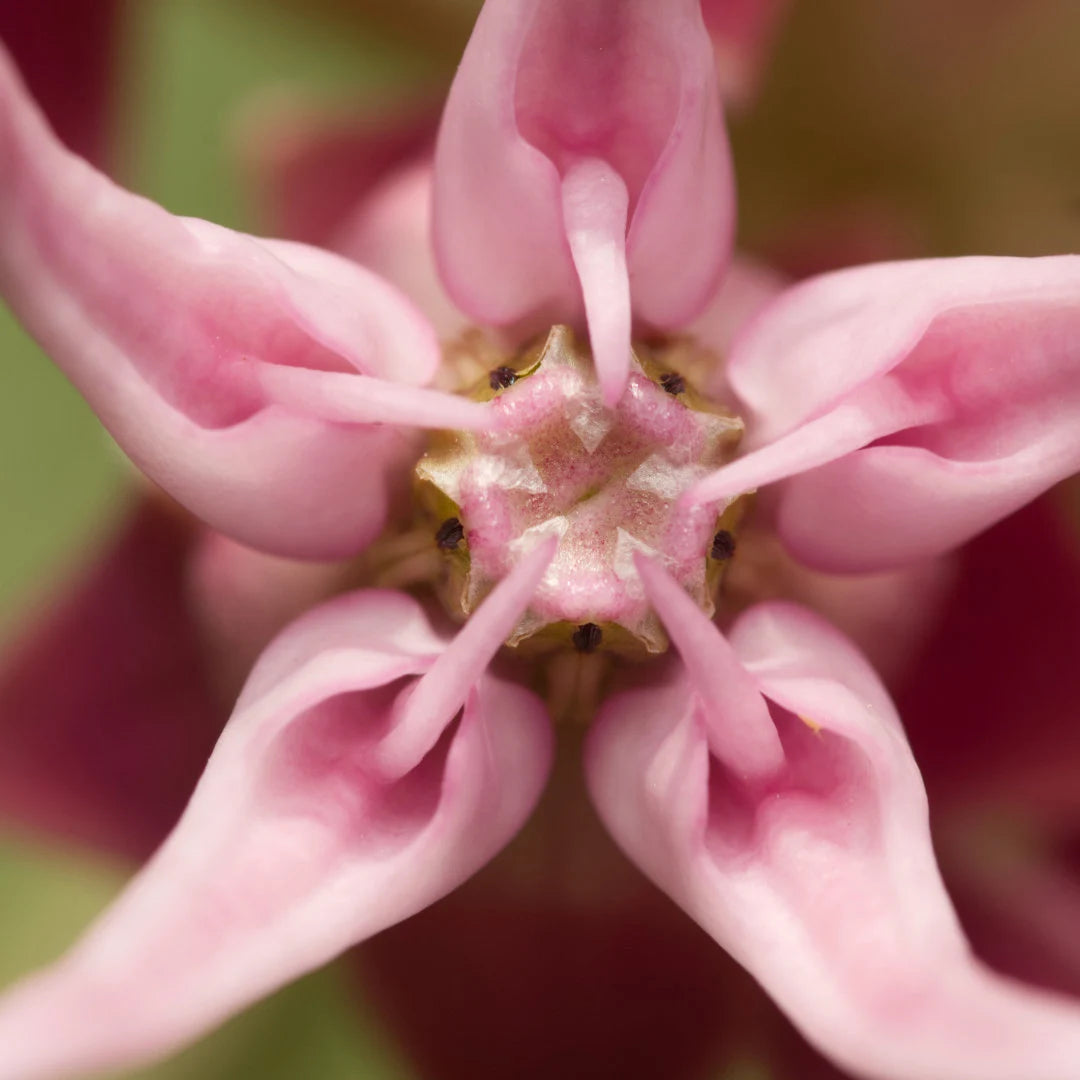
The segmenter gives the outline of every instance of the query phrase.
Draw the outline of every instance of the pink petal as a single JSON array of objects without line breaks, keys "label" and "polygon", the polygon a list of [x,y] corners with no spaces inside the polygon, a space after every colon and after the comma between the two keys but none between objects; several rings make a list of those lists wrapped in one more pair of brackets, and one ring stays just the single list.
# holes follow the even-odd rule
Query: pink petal
[{"label": "pink petal", "polygon": [[[277,554],[334,557],[350,553],[375,535],[384,520],[388,478],[409,454],[408,440],[388,424],[441,424],[468,404],[414,388],[430,379],[440,360],[432,329],[391,287],[344,259],[296,244],[252,239],[203,222],[179,219],[118,188],[58,145],[4,60],[0,59],[0,282],[10,305],[86,397],[127,452],[153,479],[220,531]],[[377,392],[384,426],[375,425],[365,402]],[[350,377],[359,388],[335,400]]]},{"label": "pink petal", "polygon": [[1080,348],[1080,257],[1062,256],[1039,259],[979,258],[888,264],[840,272],[799,285],[760,316],[736,346],[728,372],[731,386],[753,412],[756,451],[702,482],[693,497],[703,502],[795,475],[780,491],[778,528],[795,555],[818,568],[844,571],[881,569],[937,554],[969,538],[1080,467]]},{"label": "pink petal", "polygon": [[88,567],[28,620],[6,650],[0,670],[0,718],[3,722],[3,751],[0,755],[0,812],[6,823],[95,847],[127,859],[145,859],[175,825],[228,714],[212,691],[196,627],[185,597],[184,575],[193,540],[187,522],[160,500],[146,498],[131,509],[100,551],[87,551]]},{"label": "pink petal", "polygon": [[788,764],[772,781],[745,783],[709,752],[699,703],[684,679],[617,697],[605,706],[589,741],[587,767],[592,798],[620,846],[754,976],[809,1039],[845,1069],[881,1080],[1069,1080],[1080,1054],[1080,1007],[992,975],[972,959],[937,873],[930,841],[924,790],[894,709],[870,667],[834,630],[810,613],[789,605],[769,603],[750,610],[736,625],[730,643],[770,704]]},{"label": "pink petal", "polygon": [[[484,674],[460,694],[442,698],[438,726],[432,716],[397,707],[412,678],[430,669],[444,647],[413,599],[390,592],[360,592],[338,598],[302,618],[274,641],[257,664],[185,814],[172,836],[111,909],[65,958],[11,990],[0,1004],[0,1077],[25,1080],[124,1067],[166,1054],[257,998],[444,895],[486,862],[520,827],[539,795],[551,761],[552,739],[545,711],[533,694]],[[378,760],[387,738],[410,741],[421,748],[389,771]],[[419,739],[401,728],[417,722],[425,726]]]},{"label": "pink petal", "polygon": [[[494,0],[484,6],[452,88],[437,143],[434,233],[437,260],[449,293],[462,309],[482,322],[536,328],[554,321],[583,323],[587,306],[590,326],[597,313],[595,273],[581,240],[581,214],[566,215],[564,188],[584,162],[599,159],[626,189],[625,256],[635,317],[643,324],[665,328],[681,326],[703,308],[715,289],[729,253],[733,218],[732,180],[709,43],[696,0],[674,0],[659,7],[648,0],[565,0],[544,4],[534,0]],[[611,251],[619,200],[605,197],[595,208],[604,250]],[[606,257],[605,291],[618,290],[619,260]],[[593,335],[606,343],[611,330],[606,328]]]}]

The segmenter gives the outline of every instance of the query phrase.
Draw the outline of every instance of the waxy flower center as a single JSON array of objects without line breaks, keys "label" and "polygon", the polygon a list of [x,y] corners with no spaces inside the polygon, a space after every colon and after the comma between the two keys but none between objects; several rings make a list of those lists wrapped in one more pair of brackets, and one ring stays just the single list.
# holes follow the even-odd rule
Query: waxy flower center
[{"label": "waxy flower center", "polygon": [[733,503],[719,519],[711,508],[685,509],[678,499],[691,485],[732,458],[743,430],[742,420],[696,393],[690,373],[702,354],[683,341],[662,346],[636,345],[628,388],[614,410],[603,405],[589,352],[567,327],[558,326],[539,345],[486,370],[476,395],[489,400],[498,420],[492,431],[447,433],[437,436],[416,469],[420,502],[432,521],[436,544],[445,555],[444,597],[453,611],[467,615],[534,545],[553,534],[559,538],[557,553],[508,644],[568,645],[581,652],[663,650],[668,642],[646,600],[635,565],[635,552],[657,559],[710,614],[720,574],[735,550],[734,533],[742,507]]}]

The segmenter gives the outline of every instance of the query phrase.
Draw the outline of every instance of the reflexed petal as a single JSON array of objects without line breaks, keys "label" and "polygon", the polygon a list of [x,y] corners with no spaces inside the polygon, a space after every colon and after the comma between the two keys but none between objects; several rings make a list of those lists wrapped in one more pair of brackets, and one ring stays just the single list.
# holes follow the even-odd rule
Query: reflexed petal
[{"label": "reflexed petal", "polygon": [[[412,384],[395,399],[395,386],[428,382],[440,361],[437,343],[429,325],[394,289],[350,262],[320,250],[281,241],[259,241],[203,222],[172,217],[157,206],[120,190],[58,144],[0,56],[0,284],[12,308],[91,403],[120,444],[151,477],[216,528],[250,545],[286,555],[333,557],[350,553],[377,533],[384,519],[388,475],[407,454],[409,444],[393,424],[442,424]],[[363,386],[353,397],[381,391],[380,426],[371,424],[370,410],[339,406],[329,418],[320,409],[350,376]],[[281,381],[301,383],[303,394],[294,407]]]},{"label": "reflexed petal", "polygon": [[591,738],[587,762],[590,789],[601,815],[624,850],[752,973],[811,1041],[857,1075],[884,1080],[1068,1080],[1080,1055],[1080,1008],[990,974],[971,957],[937,873],[930,841],[924,789],[894,709],[869,666],[834,630],[810,613],[786,604],[767,604],[751,610],[736,624],[730,642],[769,703],[787,760],[786,767],[768,782],[743,782],[710,754],[699,705],[685,679],[616,697],[603,709]]},{"label": "reflexed petal", "polygon": [[939,553],[959,544],[1080,467],[1080,257],[1060,256],[1038,259],[976,258],[888,264],[834,273],[793,288],[762,315],[736,345],[728,373],[731,387],[752,410],[757,450],[703,481],[693,496],[701,502],[792,476],[779,493],[779,531],[795,555],[814,566],[832,570],[875,570]]},{"label": "reflexed petal", "polygon": [[733,219],[732,181],[710,47],[696,0],[673,0],[660,6],[649,0],[565,0],[544,4],[534,0],[490,0],[483,8],[451,91],[437,145],[434,231],[437,260],[450,295],[473,318],[499,325],[583,321],[591,284],[574,239],[578,218],[565,215],[563,186],[582,162],[599,158],[624,184],[628,201],[624,250],[634,313],[646,325],[668,328],[682,325],[703,309],[714,291],[728,257]]},{"label": "reflexed petal", "polygon": [[[515,833],[538,798],[552,756],[551,735],[544,708],[532,694],[486,674],[447,700],[439,718],[400,705],[413,677],[431,668],[446,645],[430,628],[417,602],[399,593],[361,592],[339,598],[301,618],[269,646],[252,673],[184,817],[168,841],[104,917],[62,961],[13,988],[0,1003],[0,1078],[31,1080],[127,1066],[167,1053],[262,995],[437,899],[475,871]],[[379,762],[382,744],[390,736],[419,747],[411,761],[397,756],[391,769]],[[417,723],[425,729],[418,735],[401,730]]]}]

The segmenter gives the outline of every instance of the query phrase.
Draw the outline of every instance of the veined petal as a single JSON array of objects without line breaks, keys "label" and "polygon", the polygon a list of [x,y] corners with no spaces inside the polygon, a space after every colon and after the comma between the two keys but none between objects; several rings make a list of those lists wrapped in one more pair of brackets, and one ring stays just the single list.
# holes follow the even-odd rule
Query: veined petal
[{"label": "veined petal", "polygon": [[938,875],[931,846],[924,789],[896,713],[870,667],[839,634],[811,613],[782,603],[752,608],[735,626],[730,643],[770,706],[788,765],[765,783],[741,781],[710,752],[699,709],[685,679],[615,697],[602,710],[588,747],[587,770],[593,801],[621,847],[757,978],[808,1039],[844,1068],[874,1080],[1069,1080],[1080,1057],[1080,1007],[993,975],[972,958]]},{"label": "veined petal", "polygon": [[89,401],[119,443],[148,475],[215,528],[255,547],[285,555],[328,558],[350,554],[379,531],[385,514],[387,476],[407,451],[407,440],[395,429],[321,414],[308,396],[297,409],[267,386],[277,368],[306,369],[311,380],[331,375],[389,380],[389,388],[426,383],[440,360],[431,326],[393,288],[350,262],[327,252],[284,241],[261,241],[200,221],[180,219],[121,189],[59,146],[6,60],[0,56],[0,286],[13,309]]},{"label": "veined petal", "polygon": [[[634,315],[643,324],[664,328],[679,327],[703,309],[714,292],[729,254],[734,210],[729,156],[721,118],[710,45],[697,0],[672,0],[660,6],[649,0],[489,0],[482,10],[449,97],[436,149],[434,238],[439,267],[451,296],[469,315],[496,325],[593,321],[591,265],[582,265],[576,215],[564,215],[564,184],[585,161],[602,161],[626,189],[625,258]],[[612,231],[605,212],[605,236]]]},{"label": "veined petal", "polygon": [[271,644],[257,664],[179,826],[121,897],[64,959],[13,988],[0,1002],[0,1077],[12,1080],[70,1076],[133,1065],[167,1053],[266,993],[444,895],[488,860],[518,829],[540,795],[553,752],[544,706],[531,693],[485,674],[468,689],[462,710],[446,710],[431,747],[408,767],[389,774],[378,762],[379,746],[413,718],[393,705],[410,679],[430,669],[446,643],[430,629],[418,603],[401,594],[367,591],[339,597],[296,622]]},{"label": "veined petal", "polygon": [[821,569],[848,571],[883,569],[948,550],[1014,510],[1080,466],[1080,256],[1057,256],[1038,259],[976,258],[885,264],[830,274],[795,287],[762,314],[736,344],[728,372],[730,385],[752,412],[752,453],[703,481],[693,497],[702,502],[791,476],[779,493],[778,531],[796,556]]}]

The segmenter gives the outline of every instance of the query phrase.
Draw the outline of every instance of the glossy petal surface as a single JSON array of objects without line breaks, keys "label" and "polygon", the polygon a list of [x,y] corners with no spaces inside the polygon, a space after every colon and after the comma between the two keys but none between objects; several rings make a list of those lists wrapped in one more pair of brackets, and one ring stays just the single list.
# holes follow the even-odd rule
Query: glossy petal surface
[{"label": "glossy petal surface", "polygon": [[281,241],[261,241],[200,221],[178,218],[120,189],[59,145],[4,58],[0,59],[0,286],[14,311],[82,392],[120,444],[144,471],[205,520],[241,541],[279,554],[330,557],[351,553],[377,533],[385,517],[386,488],[409,444],[393,425],[468,426],[483,424],[483,415],[470,403],[418,388],[432,377],[440,358],[431,326],[393,288],[348,261],[319,250]]},{"label": "glossy petal surface", "polygon": [[[597,355],[611,356],[611,328],[593,325],[602,307],[607,321],[613,316],[598,297],[616,295],[615,277],[628,275],[634,317],[646,326],[678,327],[702,310],[715,289],[729,253],[733,213],[732,182],[709,41],[696,0],[674,0],[661,6],[646,0],[557,0],[491,0],[482,10],[449,97],[437,144],[434,234],[437,259],[449,293],[463,310],[483,322],[540,328],[544,323],[588,321]],[[575,178],[582,166],[596,174],[602,164],[619,181],[605,186],[619,197],[590,202],[595,213],[583,231]],[[628,364],[628,349],[619,369],[605,367],[609,400],[620,393]],[[627,211],[621,230],[614,225],[623,199]]]},{"label": "glossy petal surface", "polygon": [[755,321],[735,347],[728,374],[731,387],[752,412],[754,452],[702,483],[697,496],[713,498],[788,478],[779,494],[779,532],[794,554],[813,566],[833,570],[879,570],[936,554],[960,544],[1080,467],[1080,334],[1080,256],[1057,256],[1038,259],[976,258],[885,264],[829,274],[793,288]]},{"label": "glossy petal surface", "polygon": [[971,956],[938,876],[930,843],[924,790],[893,707],[869,666],[840,636],[814,615],[788,605],[770,604],[753,609],[736,624],[730,643],[769,705],[787,762],[770,780],[743,780],[713,756],[693,686],[684,679],[614,698],[604,709],[591,740],[588,762],[590,789],[601,815],[624,850],[752,973],[811,1041],[855,1074],[886,1080],[998,1080],[1067,1080],[1080,1054],[1080,1010],[1060,999],[1023,988],[987,972]]},{"label": "glossy petal surface", "polygon": [[399,593],[363,592],[342,596],[292,624],[266,651],[251,675],[185,815],[170,838],[114,905],[64,959],[13,988],[0,1003],[0,1077],[28,1080],[127,1066],[167,1053],[243,1006],[438,898],[477,869],[516,832],[538,798],[551,758],[551,734],[543,708],[532,694],[484,674],[462,687],[413,679],[452,654],[461,669],[486,663],[484,636],[520,613],[501,610],[535,585],[534,567],[506,582],[468,626],[474,635],[450,645],[433,633],[417,603]]}]

